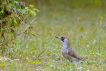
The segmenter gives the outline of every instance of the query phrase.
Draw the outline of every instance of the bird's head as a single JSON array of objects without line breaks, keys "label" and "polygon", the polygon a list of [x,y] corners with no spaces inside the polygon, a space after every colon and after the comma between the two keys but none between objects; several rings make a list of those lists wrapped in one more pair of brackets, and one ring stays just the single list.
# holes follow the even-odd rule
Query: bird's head
[{"label": "bird's head", "polygon": [[69,43],[69,39],[66,37],[62,37],[56,36],[56,38],[58,38],[64,43]]}]

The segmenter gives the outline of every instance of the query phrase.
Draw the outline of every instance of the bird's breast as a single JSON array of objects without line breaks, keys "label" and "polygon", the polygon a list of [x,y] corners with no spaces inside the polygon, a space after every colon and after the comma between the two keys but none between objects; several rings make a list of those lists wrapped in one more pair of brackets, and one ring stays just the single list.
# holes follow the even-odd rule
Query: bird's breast
[{"label": "bird's breast", "polygon": [[66,48],[62,48],[62,55],[66,58],[69,56],[68,51]]}]

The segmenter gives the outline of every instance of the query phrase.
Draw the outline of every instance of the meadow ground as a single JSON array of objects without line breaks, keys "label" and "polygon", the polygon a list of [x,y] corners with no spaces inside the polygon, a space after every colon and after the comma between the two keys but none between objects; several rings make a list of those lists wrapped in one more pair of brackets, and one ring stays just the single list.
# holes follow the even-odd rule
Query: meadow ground
[{"label": "meadow ground", "polygon": [[[0,67],[0,71],[43,71],[106,71],[106,29],[105,24],[106,26],[106,13],[105,15],[106,11],[104,9],[98,8],[93,8],[89,7],[85,8],[74,8],[64,7],[42,6],[44,7],[40,6],[38,8],[40,11],[37,15],[35,22],[32,24],[33,28],[29,30],[28,35],[27,34],[24,38],[22,37],[21,39],[17,39],[16,43],[14,45],[14,50],[12,53],[12,55],[13,59],[10,59],[3,62],[1,62],[2,67]],[[74,49],[83,57],[89,58],[89,60],[81,64],[75,65],[64,59],[61,53],[61,49],[62,45],[61,41],[55,38],[55,36],[66,36],[70,39],[70,43],[73,49]]]}]

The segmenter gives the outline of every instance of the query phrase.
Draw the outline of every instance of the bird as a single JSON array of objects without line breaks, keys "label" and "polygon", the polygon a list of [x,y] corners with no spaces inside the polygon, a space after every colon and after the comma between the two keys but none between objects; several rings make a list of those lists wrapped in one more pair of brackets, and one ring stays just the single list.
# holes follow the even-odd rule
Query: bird
[{"label": "bird", "polygon": [[62,49],[62,53],[63,57],[64,57],[70,61],[72,62],[77,61],[83,60],[82,59],[82,57],[78,55],[75,51],[76,50],[74,50],[70,47],[70,43],[68,38],[66,37],[55,36],[57,37],[55,38],[59,38],[62,42],[63,44]]}]

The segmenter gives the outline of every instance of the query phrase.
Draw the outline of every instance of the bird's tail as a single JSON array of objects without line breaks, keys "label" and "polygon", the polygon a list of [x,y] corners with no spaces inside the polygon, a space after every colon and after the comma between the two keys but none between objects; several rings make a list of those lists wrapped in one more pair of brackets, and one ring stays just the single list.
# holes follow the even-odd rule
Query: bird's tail
[{"label": "bird's tail", "polygon": [[85,58],[80,57],[78,60],[83,62],[89,59],[88,57],[83,57]]}]

